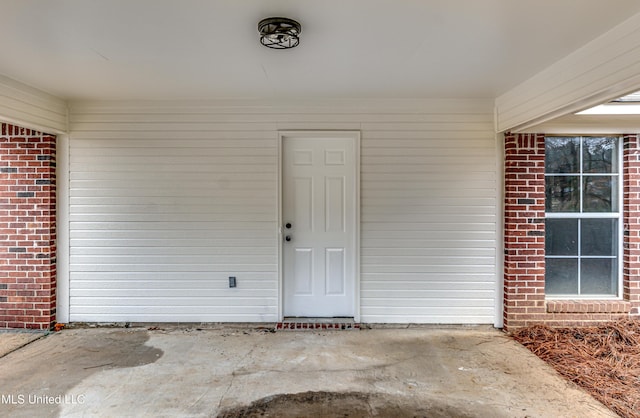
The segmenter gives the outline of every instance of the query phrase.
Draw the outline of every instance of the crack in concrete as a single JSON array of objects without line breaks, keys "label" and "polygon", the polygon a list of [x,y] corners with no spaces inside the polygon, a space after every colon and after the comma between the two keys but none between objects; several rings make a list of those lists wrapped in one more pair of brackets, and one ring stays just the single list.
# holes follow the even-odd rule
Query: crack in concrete
[{"label": "crack in concrete", "polygon": [[0,355],[0,359],[5,357],[10,354],[19,350],[33,343],[50,335],[50,332],[45,332],[38,336],[38,337],[28,341],[11,349],[6,352],[5,352]]},{"label": "crack in concrete", "polygon": [[[235,369],[231,374],[231,378],[227,387],[225,391],[222,395],[217,405],[217,409],[220,410],[223,401],[226,397],[234,383],[235,379],[237,375]],[[258,344],[259,343],[255,343],[248,351],[234,366],[234,369],[244,362],[255,350]]]},{"label": "crack in concrete", "polygon": [[[343,373],[347,372],[357,373],[361,372],[382,370],[408,362],[422,356],[420,353],[413,356],[393,362],[368,366],[361,368],[344,368],[327,370],[326,368],[312,369],[306,369],[295,372],[297,373],[305,374],[314,373]],[[239,376],[248,376],[263,373],[272,373],[276,374],[285,373],[290,373],[291,370],[268,368],[267,369],[251,370],[241,370],[232,372],[232,378]],[[254,347],[251,351],[253,351]]]}]

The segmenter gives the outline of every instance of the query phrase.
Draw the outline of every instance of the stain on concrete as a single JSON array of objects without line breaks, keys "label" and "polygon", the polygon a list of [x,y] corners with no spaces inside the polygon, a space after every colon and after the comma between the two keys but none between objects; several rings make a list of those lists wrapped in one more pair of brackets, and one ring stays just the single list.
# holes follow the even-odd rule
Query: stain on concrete
[{"label": "stain on concrete", "polygon": [[117,330],[87,341],[81,345],[69,348],[64,354],[85,370],[113,368],[136,367],[155,362],[163,355],[162,350],[144,344],[150,339],[148,333],[144,331]]},{"label": "stain on concrete", "polygon": [[[5,401],[0,407],[4,416],[37,416],[58,417],[61,402],[77,402],[81,400],[68,393],[71,389],[85,379],[96,373],[113,368],[128,368],[141,366],[155,362],[164,354],[162,350],[145,344],[150,337],[145,329],[97,329],[88,336],[81,330],[65,330],[42,339],[36,344],[31,344],[0,359],[0,370],[5,370],[0,375],[0,388],[11,388],[10,392],[2,391]],[[4,368],[3,364],[10,363],[19,353],[20,363]],[[48,359],[48,363],[43,363],[41,359]]]},{"label": "stain on concrete", "polygon": [[238,407],[221,412],[217,418],[237,418],[272,417],[287,418],[310,417],[342,417],[357,418],[380,417],[409,418],[421,417],[438,418],[448,418],[452,417],[467,418],[494,416],[487,408],[483,408],[475,413],[471,413],[455,406],[449,405],[437,400],[419,405],[412,405],[407,399],[383,394],[374,394],[358,392],[339,393],[322,391],[318,392],[309,391],[295,394],[280,394],[260,399],[246,406]]}]

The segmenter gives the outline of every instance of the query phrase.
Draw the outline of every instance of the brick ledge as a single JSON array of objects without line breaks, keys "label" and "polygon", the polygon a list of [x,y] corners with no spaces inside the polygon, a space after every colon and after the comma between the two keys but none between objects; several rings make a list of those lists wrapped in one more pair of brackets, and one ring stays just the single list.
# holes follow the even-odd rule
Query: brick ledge
[{"label": "brick ledge", "polygon": [[630,313],[632,307],[630,302],[617,300],[546,300],[546,309],[547,313]]},{"label": "brick ledge", "polygon": [[282,322],[278,322],[275,327],[275,331],[297,331],[328,330],[360,330],[360,324],[351,322],[333,322],[327,323],[327,322],[287,321]]}]

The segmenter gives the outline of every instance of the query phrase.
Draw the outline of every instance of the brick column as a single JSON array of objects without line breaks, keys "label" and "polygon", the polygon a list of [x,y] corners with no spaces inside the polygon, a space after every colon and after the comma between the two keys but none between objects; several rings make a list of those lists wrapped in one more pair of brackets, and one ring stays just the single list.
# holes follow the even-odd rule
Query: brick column
[{"label": "brick column", "polygon": [[640,315],[640,140],[639,135],[623,135],[623,173],[624,177],[623,196],[624,227],[623,248],[623,292],[624,300],[630,302],[632,315]]},{"label": "brick column", "polygon": [[516,134],[506,133],[505,138],[505,175],[504,286],[504,328],[509,329],[523,327],[544,320],[545,314],[545,296],[544,292],[545,258],[544,230],[545,212],[545,185],[544,170],[545,147],[543,134]]},{"label": "brick column", "polygon": [[6,124],[0,124],[0,328],[50,329],[55,322],[56,300],[56,157],[55,151],[56,140],[54,136]]}]

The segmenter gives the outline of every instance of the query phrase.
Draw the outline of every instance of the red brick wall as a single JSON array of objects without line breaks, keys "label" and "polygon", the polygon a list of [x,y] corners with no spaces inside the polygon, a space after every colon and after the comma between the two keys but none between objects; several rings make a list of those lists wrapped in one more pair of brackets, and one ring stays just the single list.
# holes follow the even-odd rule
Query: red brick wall
[{"label": "red brick wall", "polygon": [[56,295],[56,137],[51,135],[0,123],[0,328],[50,329],[55,322]]},{"label": "red brick wall", "polygon": [[545,256],[544,243],[545,191],[544,184],[544,134],[516,134],[506,133],[505,138],[505,184],[504,321],[505,329],[510,330],[535,324],[544,324],[552,326],[586,326],[639,313],[640,300],[640,142],[637,135],[624,135],[623,181],[624,195],[624,250],[623,301],[601,300],[545,300],[544,287]]},{"label": "red brick wall", "polygon": [[536,134],[509,134],[505,134],[505,206],[504,219],[505,223],[504,236],[504,329],[525,326],[533,322],[539,322],[545,315],[544,275],[545,267],[544,221],[545,213],[544,144],[544,135]]},{"label": "red brick wall", "polygon": [[624,300],[629,301],[631,314],[636,315],[640,314],[640,135],[624,135],[623,162],[623,172],[624,176],[623,191],[624,234],[623,239],[623,292]]}]

